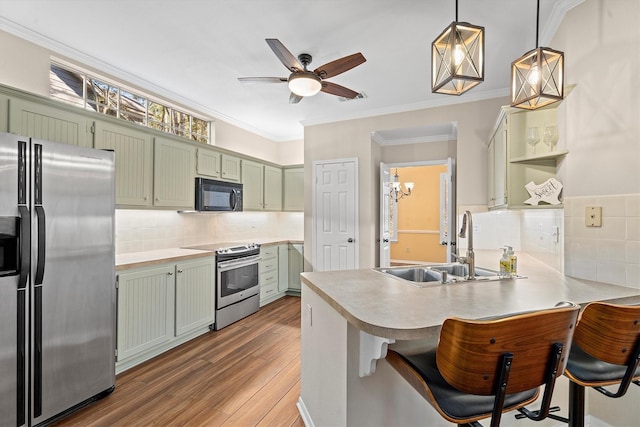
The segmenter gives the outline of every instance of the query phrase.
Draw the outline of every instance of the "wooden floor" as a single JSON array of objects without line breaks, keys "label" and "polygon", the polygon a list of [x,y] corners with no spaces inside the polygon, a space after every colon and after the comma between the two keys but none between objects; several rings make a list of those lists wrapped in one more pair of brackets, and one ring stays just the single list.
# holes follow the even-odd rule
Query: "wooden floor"
[{"label": "wooden floor", "polygon": [[117,376],[115,391],[109,396],[58,422],[55,427],[69,426],[304,426],[295,406],[300,392],[300,298],[287,296],[262,308],[256,313],[219,331],[208,333],[127,371]]}]

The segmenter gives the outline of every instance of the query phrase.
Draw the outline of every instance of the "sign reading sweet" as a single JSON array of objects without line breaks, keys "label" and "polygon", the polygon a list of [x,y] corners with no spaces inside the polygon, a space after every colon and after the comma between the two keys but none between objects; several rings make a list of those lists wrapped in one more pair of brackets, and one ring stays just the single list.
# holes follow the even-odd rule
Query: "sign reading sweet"
[{"label": "sign reading sweet", "polygon": [[556,205],[560,204],[559,197],[563,187],[562,183],[554,178],[551,178],[541,184],[537,185],[532,181],[525,185],[525,188],[531,197],[523,202],[526,204],[531,205],[538,205],[541,201],[552,205]]}]

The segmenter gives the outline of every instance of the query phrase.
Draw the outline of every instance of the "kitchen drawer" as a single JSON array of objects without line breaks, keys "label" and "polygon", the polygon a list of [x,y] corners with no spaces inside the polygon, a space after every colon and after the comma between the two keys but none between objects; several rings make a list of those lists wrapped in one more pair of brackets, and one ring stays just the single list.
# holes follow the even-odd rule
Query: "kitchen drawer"
[{"label": "kitchen drawer", "polygon": [[274,257],[277,257],[278,253],[278,246],[276,245],[272,245],[268,246],[262,246],[260,250],[260,255],[263,260]]},{"label": "kitchen drawer", "polygon": [[260,286],[266,286],[271,284],[274,283],[277,285],[278,281],[278,272],[274,270],[275,271],[272,271],[260,272],[259,283],[260,281]]},{"label": "kitchen drawer", "polygon": [[277,281],[274,281],[269,284],[265,285],[261,283],[260,290],[260,299],[262,300],[270,297],[274,295],[278,292],[278,285]]},{"label": "kitchen drawer", "polygon": [[278,259],[276,258],[270,258],[272,259],[265,260],[261,260],[259,264],[259,268],[260,274],[261,274],[274,271],[278,269]]}]

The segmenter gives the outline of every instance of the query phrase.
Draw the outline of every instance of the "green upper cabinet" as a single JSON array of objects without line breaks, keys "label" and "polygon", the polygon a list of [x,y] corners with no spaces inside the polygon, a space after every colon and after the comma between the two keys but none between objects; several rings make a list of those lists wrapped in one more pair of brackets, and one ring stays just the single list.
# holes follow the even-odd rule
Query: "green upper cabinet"
[{"label": "green upper cabinet", "polygon": [[276,167],[270,166],[247,160],[242,160],[242,167],[243,199],[243,210],[265,210],[278,211],[282,209],[282,170]]},{"label": "green upper cabinet", "polygon": [[153,142],[150,134],[123,126],[97,121],[95,125],[95,148],[115,150],[116,204],[120,206],[151,206],[152,202],[153,156]]},{"label": "green upper cabinet", "polygon": [[297,167],[293,168],[284,169],[284,201],[283,210],[288,211],[304,211],[304,167]]},{"label": "green upper cabinet", "polygon": [[234,182],[241,182],[241,162],[240,158],[225,154],[222,153],[220,163],[221,161],[221,172],[220,177],[222,180]]},{"label": "green upper cabinet", "polygon": [[154,148],[154,198],[153,205],[159,207],[166,207],[190,209],[194,209],[195,179],[195,164],[196,148],[191,145],[177,142],[156,136]]},{"label": "green upper cabinet", "polygon": [[265,165],[264,168],[264,210],[277,211],[282,210],[282,169],[276,167]]},{"label": "green upper cabinet", "polygon": [[60,109],[11,97],[9,101],[9,132],[39,139],[88,147],[93,147],[93,142],[89,129],[91,121],[87,117]]},{"label": "green upper cabinet", "polygon": [[248,160],[243,160],[242,165],[243,202],[243,210],[263,210],[263,188],[264,184],[263,175],[263,171],[264,165]]},{"label": "green upper cabinet", "polygon": [[205,148],[197,148],[197,158],[196,169],[197,175],[212,178],[220,178],[221,174],[221,155],[219,152]]}]

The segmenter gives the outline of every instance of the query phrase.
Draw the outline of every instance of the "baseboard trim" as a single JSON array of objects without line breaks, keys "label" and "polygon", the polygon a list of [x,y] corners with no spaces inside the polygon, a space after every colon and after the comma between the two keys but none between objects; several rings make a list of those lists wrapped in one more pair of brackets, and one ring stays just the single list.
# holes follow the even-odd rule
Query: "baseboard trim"
[{"label": "baseboard trim", "polygon": [[298,401],[296,405],[298,409],[300,415],[306,427],[314,427],[314,425],[310,415],[303,401],[301,396],[300,395]]}]

